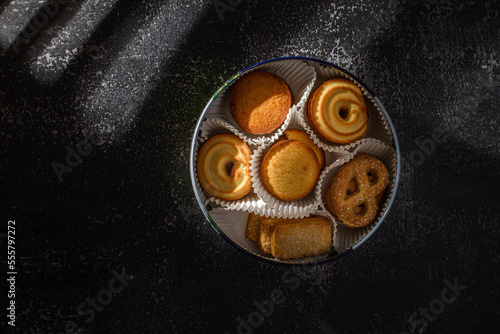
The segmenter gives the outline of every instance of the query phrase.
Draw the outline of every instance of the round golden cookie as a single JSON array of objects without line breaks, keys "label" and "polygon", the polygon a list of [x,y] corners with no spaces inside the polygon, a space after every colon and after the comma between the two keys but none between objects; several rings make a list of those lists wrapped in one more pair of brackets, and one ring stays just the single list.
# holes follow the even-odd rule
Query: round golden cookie
[{"label": "round golden cookie", "polygon": [[293,94],[285,80],[274,74],[263,71],[254,71],[240,78],[233,87],[230,97],[230,111],[233,118],[243,131],[257,135],[270,133],[282,125],[286,118],[288,113],[294,102]]},{"label": "round golden cookie", "polygon": [[375,218],[378,211],[378,205],[389,182],[387,168],[381,161],[368,154],[357,154],[355,158],[340,168],[326,192],[324,198],[325,207],[329,212],[346,225],[350,227],[364,227],[371,223]]},{"label": "round golden cookie", "polygon": [[300,199],[309,194],[314,188],[317,182],[320,172],[319,163],[315,153],[309,146],[300,141],[294,140],[283,140],[274,144],[265,155],[261,165],[261,177],[264,188],[273,196],[284,201],[292,201]]},{"label": "round golden cookie", "polygon": [[337,78],[326,81],[318,87],[309,100],[308,105],[308,117],[311,125],[315,132],[323,139],[336,143],[344,144],[352,142],[361,138],[368,131],[368,117],[366,105],[361,91],[357,85],[347,79]]},{"label": "round golden cookie", "polygon": [[308,145],[315,153],[317,157],[320,167],[322,171],[325,166],[325,152],[320,147],[319,148],[305,131],[297,129],[287,129],[283,134],[278,140],[277,142],[284,140],[298,140]]},{"label": "round golden cookie", "polygon": [[220,134],[211,138],[203,144],[198,153],[196,164],[196,170],[199,181],[204,190],[214,197],[224,200],[235,200],[243,197],[251,190],[252,186],[250,171],[250,161],[251,151],[249,147],[243,140],[236,136],[231,134]]}]

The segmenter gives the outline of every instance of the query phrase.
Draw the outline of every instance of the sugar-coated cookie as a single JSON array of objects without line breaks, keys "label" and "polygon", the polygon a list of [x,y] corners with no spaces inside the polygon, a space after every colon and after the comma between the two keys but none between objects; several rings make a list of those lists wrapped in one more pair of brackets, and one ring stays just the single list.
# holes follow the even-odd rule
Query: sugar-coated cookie
[{"label": "sugar-coated cookie", "polygon": [[378,211],[378,205],[389,182],[387,168],[380,160],[368,154],[358,154],[350,161],[340,168],[340,169],[334,177],[325,194],[324,199],[325,208],[346,225],[350,227],[364,227],[371,223],[375,218]]}]

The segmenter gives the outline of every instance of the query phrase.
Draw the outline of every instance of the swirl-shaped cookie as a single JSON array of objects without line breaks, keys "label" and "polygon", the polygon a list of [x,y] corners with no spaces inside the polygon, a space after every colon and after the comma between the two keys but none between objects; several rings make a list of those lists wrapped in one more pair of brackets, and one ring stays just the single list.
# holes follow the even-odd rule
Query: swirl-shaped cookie
[{"label": "swirl-shaped cookie", "polygon": [[371,223],[375,218],[378,211],[378,204],[382,197],[384,191],[388,184],[388,172],[386,166],[379,160],[368,154],[357,154],[355,158],[340,168],[326,192],[324,199],[326,208],[329,212],[346,225],[350,227],[363,227]]},{"label": "swirl-shaped cookie", "polygon": [[197,176],[201,186],[211,195],[222,200],[234,200],[239,199],[246,195],[251,189],[252,185],[250,173],[250,161],[251,151],[249,147],[243,140],[236,136],[231,134],[220,134],[211,138],[203,144],[198,153],[196,165]]},{"label": "swirl-shaped cookie", "polygon": [[352,142],[361,138],[367,132],[368,126],[368,118],[366,105],[364,101],[362,92],[357,85],[348,80],[340,78],[336,78],[327,81],[320,85],[309,100],[308,105],[308,115],[310,123],[315,132],[323,139],[336,143],[343,144]]}]

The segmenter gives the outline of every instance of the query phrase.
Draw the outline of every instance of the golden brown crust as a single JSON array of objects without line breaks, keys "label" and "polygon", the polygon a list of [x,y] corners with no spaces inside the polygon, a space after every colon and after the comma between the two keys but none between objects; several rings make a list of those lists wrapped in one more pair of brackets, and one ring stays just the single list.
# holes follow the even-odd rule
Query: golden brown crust
[{"label": "golden brown crust", "polygon": [[250,240],[255,241],[259,240],[258,239],[259,231],[260,227],[260,223],[262,219],[266,218],[262,216],[254,213],[250,213],[248,218],[247,225],[245,232],[245,237]]},{"label": "golden brown crust", "polygon": [[308,145],[315,153],[318,159],[319,164],[322,171],[325,166],[325,154],[324,150],[317,146],[307,133],[305,131],[297,129],[286,129],[283,134],[276,142],[284,140],[298,140]]},{"label": "golden brown crust", "polygon": [[273,231],[275,226],[282,224],[286,224],[295,220],[284,218],[267,218],[260,220],[260,223],[257,241],[260,248],[264,253],[271,253],[271,240]]},{"label": "golden brown crust", "polygon": [[361,91],[357,85],[348,80],[340,78],[336,78],[327,81],[318,87],[312,95],[308,102],[308,117],[312,128],[322,139],[336,143],[343,144],[352,142],[361,138],[368,131],[368,117],[366,105]]},{"label": "golden brown crust", "polygon": [[285,80],[274,74],[263,71],[255,71],[243,76],[238,80],[231,91],[230,102],[230,111],[233,118],[243,131],[257,135],[266,134],[270,133],[282,125],[286,118],[290,108],[293,106],[294,100],[293,93]]},{"label": "golden brown crust", "polygon": [[286,259],[299,258],[323,254],[330,251],[332,242],[332,235],[331,222],[326,218],[321,217],[317,218],[307,218],[286,223],[276,225],[273,230],[271,240],[271,254],[278,259]]},{"label": "golden brown crust", "polygon": [[248,219],[245,236],[250,240],[257,241],[259,247],[263,253],[269,254],[278,259],[291,259],[323,254],[329,252],[332,246],[332,228],[331,223],[327,218],[319,216],[311,215],[307,217],[298,219],[286,218],[267,218],[251,212]]},{"label": "golden brown crust", "polygon": [[309,146],[300,141],[294,140],[284,140],[274,144],[265,155],[261,165],[261,178],[264,188],[273,196],[284,201],[292,201],[300,199],[309,194],[314,188],[317,182],[320,172],[319,163],[315,153]]},{"label": "golden brown crust", "polygon": [[371,223],[375,218],[378,211],[378,204],[389,182],[387,168],[381,161],[368,154],[357,154],[355,158],[340,168],[340,169],[334,177],[325,194],[324,199],[325,208],[346,225],[350,227],[363,227]]},{"label": "golden brown crust", "polygon": [[250,161],[251,151],[249,147],[243,140],[236,136],[231,134],[221,134],[213,137],[203,144],[198,153],[196,164],[196,170],[198,179],[202,188],[214,197],[224,200],[235,200],[243,197],[251,190],[252,186],[250,171]]}]

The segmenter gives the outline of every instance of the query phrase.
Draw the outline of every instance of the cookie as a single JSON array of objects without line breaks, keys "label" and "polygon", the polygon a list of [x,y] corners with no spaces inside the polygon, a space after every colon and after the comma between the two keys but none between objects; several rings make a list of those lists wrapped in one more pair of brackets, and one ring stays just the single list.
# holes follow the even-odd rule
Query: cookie
[{"label": "cookie", "polygon": [[275,226],[282,224],[286,224],[294,220],[293,219],[281,218],[265,218],[260,221],[257,240],[259,246],[261,250],[265,253],[271,253],[271,240],[273,231]]},{"label": "cookie", "polygon": [[309,194],[314,188],[317,182],[320,171],[320,166],[315,153],[308,145],[296,140],[285,140],[275,143],[268,151],[262,161],[260,173],[263,186],[271,195],[278,199],[285,201],[292,201],[300,199]]},{"label": "cookie", "polygon": [[325,166],[325,152],[320,147],[319,148],[305,131],[297,129],[287,129],[283,134],[278,140],[277,142],[288,139],[289,140],[298,140],[308,145],[315,153],[318,159],[319,164],[322,171]]},{"label": "cookie", "polygon": [[308,117],[312,128],[322,139],[336,143],[343,144],[352,142],[361,138],[368,131],[368,119],[367,108],[361,91],[357,85],[348,80],[339,78],[326,81],[317,88],[309,100],[308,105]]},{"label": "cookie", "polygon": [[196,163],[196,168],[197,176],[201,186],[206,192],[215,197],[224,200],[234,200],[239,199],[246,195],[251,190],[252,186],[250,171],[250,161],[251,151],[249,147],[243,140],[236,136],[231,134],[219,134],[207,140],[199,150]]},{"label": "cookie", "polygon": [[286,223],[276,225],[273,230],[271,240],[271,252],[272,256],[278,259],[291,259],[324,254],[330,251],[332,243],[332,230],[330,221],[327,218],[322,217],[318,218],[307,218]]},{"label": "cookie", "polygon": [[230,97],[230,111],[233,118],[242,130],[251,134],[258,135],[271,133],[282,125],[286,118],[288,113],[294,102],[293,93],[285,80],[274,74],[263,71],[254,71],[240,78],[233,87]]},{"label": "cookie", "polygon": [[353,228],[366,226],[374,220],[378,211],[378,205],[389,182],[387,167],[378,159],[368,154],[358,154],[350,161],[340,168],[340,169],[334,177],[324,196],[324,201],[325,207],[329,212],[346,225]]},{"label": "cookie", "polygon": [[258,239],[258,235],[260,227],[261,220],[266,218],[262,216],[254,213],[250,213],[247,222],[247,226],[245,232],[245,237],[250,240],[255,241],[259,240]]}]

